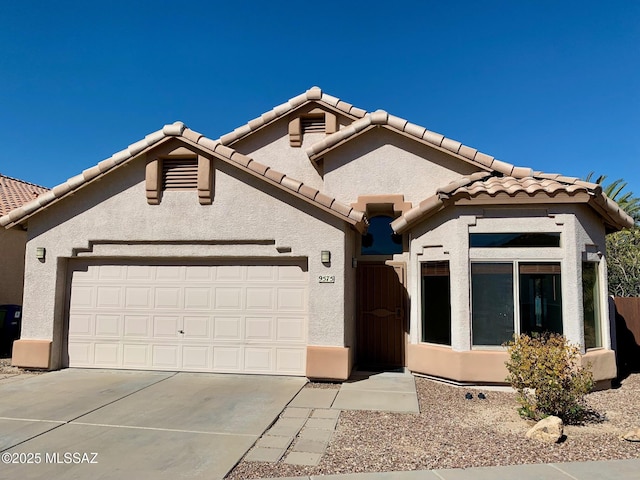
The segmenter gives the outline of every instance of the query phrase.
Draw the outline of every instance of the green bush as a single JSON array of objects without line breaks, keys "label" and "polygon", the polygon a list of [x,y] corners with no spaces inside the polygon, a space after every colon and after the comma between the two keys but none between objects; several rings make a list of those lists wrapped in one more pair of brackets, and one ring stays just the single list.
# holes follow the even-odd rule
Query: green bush
[{"label": "green bush", "polygon": [[590,366],[581,367],[579,349],[568,343],[564,336],[555,334],[533,335],[535,336],[520,335],[507,344],[510,359],[506,364],[509,375],[506,379],[517,392],[517,399],[521,406],[519,410],[521,416],[537,420],[550,415],[558,416],[567,424],[579,423],[598,415],[586,406],[584,397],[592,389],[594,384]]}]

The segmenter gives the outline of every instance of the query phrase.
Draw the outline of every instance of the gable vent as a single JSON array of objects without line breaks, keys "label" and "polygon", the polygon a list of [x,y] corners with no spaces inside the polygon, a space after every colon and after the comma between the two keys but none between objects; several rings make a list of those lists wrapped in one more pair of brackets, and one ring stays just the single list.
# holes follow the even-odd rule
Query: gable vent
[{"label": "gable vent", "polygon": [[323,114],[322,116],[306,117],[301,117],[301,125],[303,133],[325,133],[326,127],[325,117]]},{"label": "gable vent", "polygon": [[162,188],[165,190],[188,190],[197,188],[198,166],[198,159],[166,159],[162,160]]}]

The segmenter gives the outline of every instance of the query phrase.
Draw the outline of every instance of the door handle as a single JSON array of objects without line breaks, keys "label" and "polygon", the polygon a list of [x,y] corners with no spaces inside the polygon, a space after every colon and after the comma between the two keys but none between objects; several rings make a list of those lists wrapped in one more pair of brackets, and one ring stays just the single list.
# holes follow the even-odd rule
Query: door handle
[{"label": "door handle", "polygon": [[185,333],[184,330],[179,330],[178,333],[183,334]]}]

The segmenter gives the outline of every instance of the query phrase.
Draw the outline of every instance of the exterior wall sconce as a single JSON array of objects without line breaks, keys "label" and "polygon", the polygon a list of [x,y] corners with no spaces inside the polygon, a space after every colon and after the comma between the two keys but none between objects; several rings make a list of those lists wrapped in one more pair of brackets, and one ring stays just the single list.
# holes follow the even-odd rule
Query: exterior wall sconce
[{"label": "exterior wall sconce", "polygon": [[46,248],[42,247],[37,247],[36,250],[36,258],[40,261],[44,262],[46,254]]},{"label": "exterior wall sconce", "polygon": [[327,250],[322,250],[321,253],[321,262],[324,263],[330,263],[331,261],[331,252]]}]

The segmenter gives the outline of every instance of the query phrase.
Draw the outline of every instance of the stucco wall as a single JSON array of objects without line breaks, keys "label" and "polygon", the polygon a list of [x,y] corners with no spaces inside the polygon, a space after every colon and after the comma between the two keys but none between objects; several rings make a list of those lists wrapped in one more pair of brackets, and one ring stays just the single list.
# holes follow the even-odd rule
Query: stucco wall
[{"label": "stucco wall", "polygon": [[0,227],[0,305],[5,304],[22,304],[23,290],[24,264],[25,246],[27,239],[27,233],[18,229],[8,230]]},{"label": "stucco wall", "polygon": [[[145,159],[138,159],[111,173],[104,179],[88,186],[29,220],[29,240],[27,248],[23,338],[40,339],[54,339],[58,346],[61,342],[67,282],[66,259],[75,255],[103,258],[143,257],[165,257],[222,258],[237,257],[308,258],[309,280],[309,319],[308,342],[312,345],[344,346],[344,238],[347,225],[342,221],[220,161],[215,161],[214,198],[211,206],[198,205],[197,192],[165,192],[160,205],[150,206],[146,202],[144,179]],[[332,265],[328,268],[320,262],[320,250],[331,250]],[[318,284],[318,275],[335,275],[336,284]],[[46,262],[40,262],[35,257],[36,247],[46,247]],[[287,246],[291,251],[277,252]]]},{"label": "stucco wall", "polygon": [[323,159],[324,190],[349,204],[355,202],[360,195],[393,194],[404,194],[406,202],[417,203],[435,193],[437,189],[464,175],[478,170],[469,164],[383,128],[368,131],[356,139],[327,154]]}]

